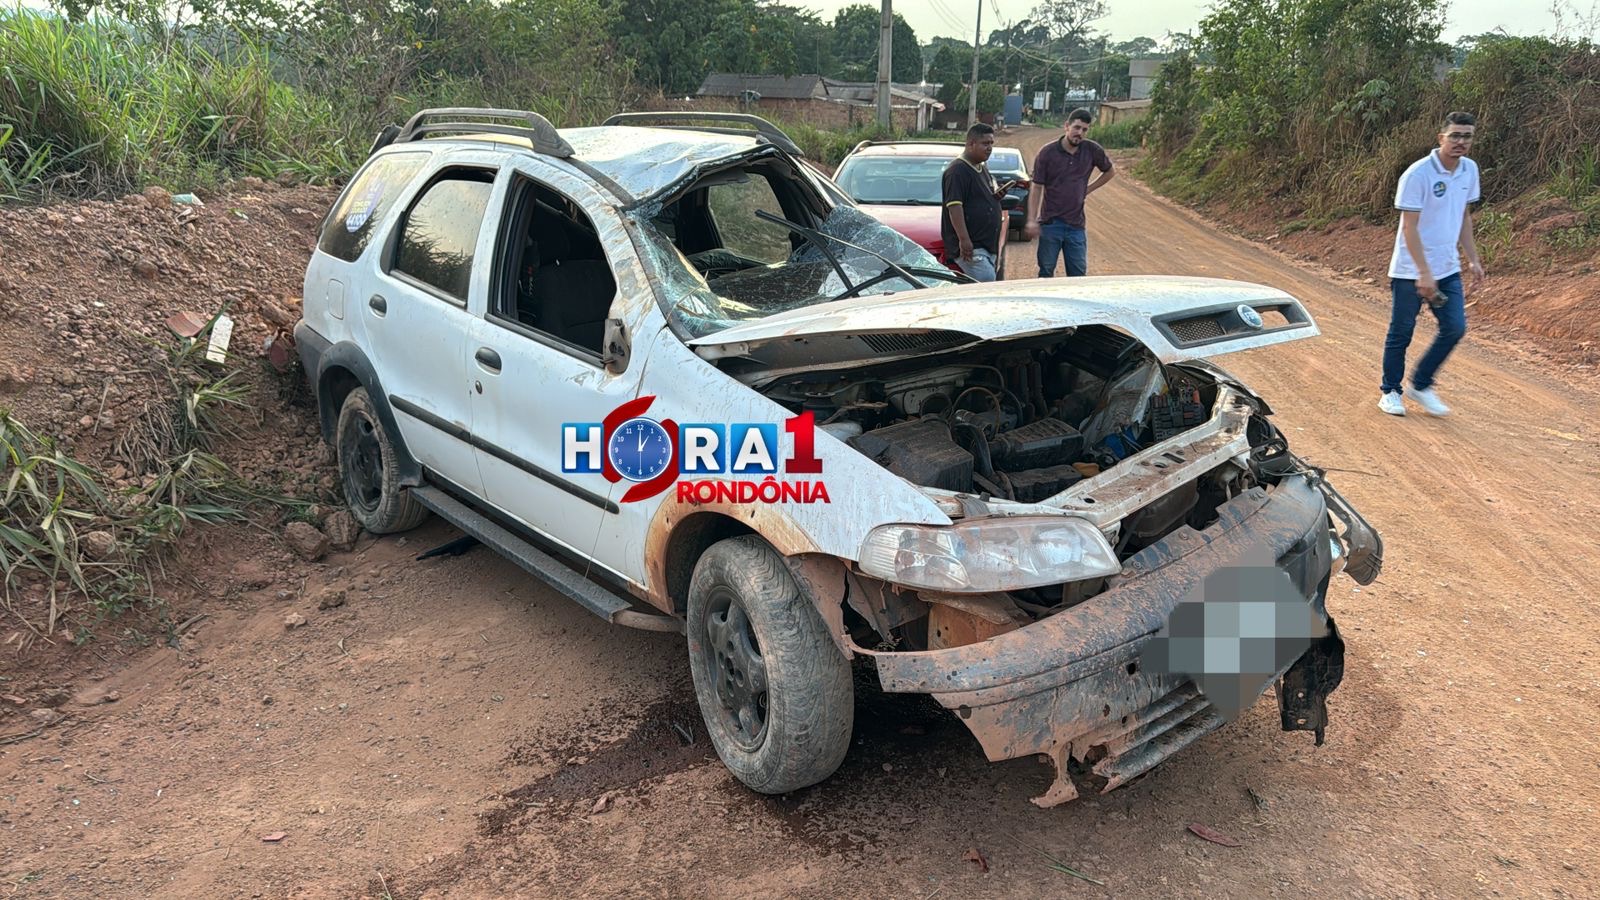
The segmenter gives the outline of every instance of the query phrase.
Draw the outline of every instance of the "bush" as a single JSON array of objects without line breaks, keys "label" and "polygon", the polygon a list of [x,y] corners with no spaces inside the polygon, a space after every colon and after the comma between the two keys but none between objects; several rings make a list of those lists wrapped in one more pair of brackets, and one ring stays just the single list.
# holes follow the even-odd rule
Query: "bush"
[{"label": "bush", "polygon": [[[977,113],[982,114],[998,114],[1004,109],[1005,91],[997,82],[989,81],[980,81],[978,85],[977,102]],[[953,108],[958,111],[965,110],[970,106],[967,88],[962,88],[956,96]]]},{"label": "bush", "polygon": [[1123,149],[1140,147],[1149,124],[1148,119],[1137,119],[1105,125],[1096,125],[1088,132],[1088,137],[1109,149]]},{"label": "bush", "polygon": [[1435,145],[1444,114],[1457,108],[1475,113],[1479,123],[1472,155],[1482,168],[1485,199],[1499,202],[1534,191],[1562,200],[1580,221],[1556,241],[1564,247],[1578,247],[1600,230],[1600,154],[1593,151],[1593,136],[1600,133],[1600,50],[1586,40],[1496,37],[1481,40],[1466,54],[1460,71],[1443,75],[1444,47],[1438,43],[1442,6],[1435,0],[1222,0],[1205,20],[1193,55],[1181,53],[1162,66],[1153,89],[1149,134],[1154,154],[1139,167],[1144,176],[1181,200],[1281,197],[1315,223],[1353,214],[1388,217],[1398,174]]}]

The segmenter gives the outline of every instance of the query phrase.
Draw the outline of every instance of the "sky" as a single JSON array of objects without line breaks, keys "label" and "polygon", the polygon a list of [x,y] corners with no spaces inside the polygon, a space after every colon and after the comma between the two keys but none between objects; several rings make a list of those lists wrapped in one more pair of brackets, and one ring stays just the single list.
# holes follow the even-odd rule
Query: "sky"
[{"label": "sky", "polygon": [[[972,41],[978,4],[983,3],[982,30],[985,36],[996,27],[1023,19],[1036,4],[1036,0],[893,0],[894,11],[905,17],[923,43],[938,35]],[[1462,35],[1483,33],[1503,28],[1507,33],[1520,35],[1553,32],[1556,20],[1549,7],[1549,0],[1455,0],[1450,5],[1443,37],[1448,42]],[[1180,32],[1193,30],[1212,4],[1207,0],[1106,0],[1109,14],[1094,24],[1097,30],[1109,34],[1113,40],[1125,40],[1142,35],[1159,40],[1169,31]],[[877,7],[879,0],[777,0],[785,5],[811,9],[829,22],[840,8],[860,1]],[[1587,13],[1592,0],[1576,0],[1573,4]]]}]

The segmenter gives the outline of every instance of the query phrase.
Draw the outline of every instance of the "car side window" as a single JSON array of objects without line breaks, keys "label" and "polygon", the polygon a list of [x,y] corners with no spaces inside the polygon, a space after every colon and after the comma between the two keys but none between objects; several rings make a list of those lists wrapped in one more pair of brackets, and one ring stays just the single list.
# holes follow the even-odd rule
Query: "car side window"
[{"label": "car side window", "polygon": [[434,288],[451,299],[466,304],[476,247],[493,186],[494,173],[481,170],[452,170],[444,173],[430,184],[407,211],[402,221],[390,271],[400,273]]},{"label": "car side window", "polygon": [[346,189],[324,227],[318,245],[323,252],[347,262],[353,262],[361,256],[401,192],[429,158],[429,153],[396,153],[380,157],[369,164]]},{"label": "car side window", "polygon": [[605,326],[617,289],[612,267],[594,222],[578,203],[550,187],[519,175],[512,185],[512,207],[499,240],[500,273],[490,307],[491,319],[527,330],[598,357],[602,350]]},{"label": "car side window", "polygon": [[717,183],[709,187],[708,205],[724,248],[745,257],[765,263],[780,263],[788,258],[793,249],[789,230],[783,226],[755,217],[755,211],[760,210],[782,217],[784,210],[766,177],[751,172],[743,181]]}]

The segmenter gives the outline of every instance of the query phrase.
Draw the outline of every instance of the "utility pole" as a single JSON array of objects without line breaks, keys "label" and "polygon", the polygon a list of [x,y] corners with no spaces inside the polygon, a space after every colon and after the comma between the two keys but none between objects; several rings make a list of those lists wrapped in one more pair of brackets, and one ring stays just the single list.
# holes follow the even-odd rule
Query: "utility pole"
[{"label": "utility pole", "polygon": [[975,32],[972,75],[969,90],[968,128],[977,122],[977,99],[979,64],[979,55],[981,40],[981,19],[983,4],[983,0],[977,0],[977,21],[975,27]]},{"label": "utility pole", "polygon": [[879,65],[878,76],[876,88],[878,125],[882,128],[887,129],[892,128],[891,93],[893,18],[892,0],[882,0],[880,32]]}]

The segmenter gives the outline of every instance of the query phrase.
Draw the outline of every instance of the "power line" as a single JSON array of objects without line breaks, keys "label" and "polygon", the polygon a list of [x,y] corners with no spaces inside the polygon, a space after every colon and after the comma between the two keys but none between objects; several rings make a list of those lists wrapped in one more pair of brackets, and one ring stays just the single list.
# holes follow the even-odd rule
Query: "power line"
[{"label": "power line", "polygon": [[965,30],[964,22],[950,11],[940,0],[930,0],[934,12],[945,22],[946,26],[953,29],[958,33]]}]

